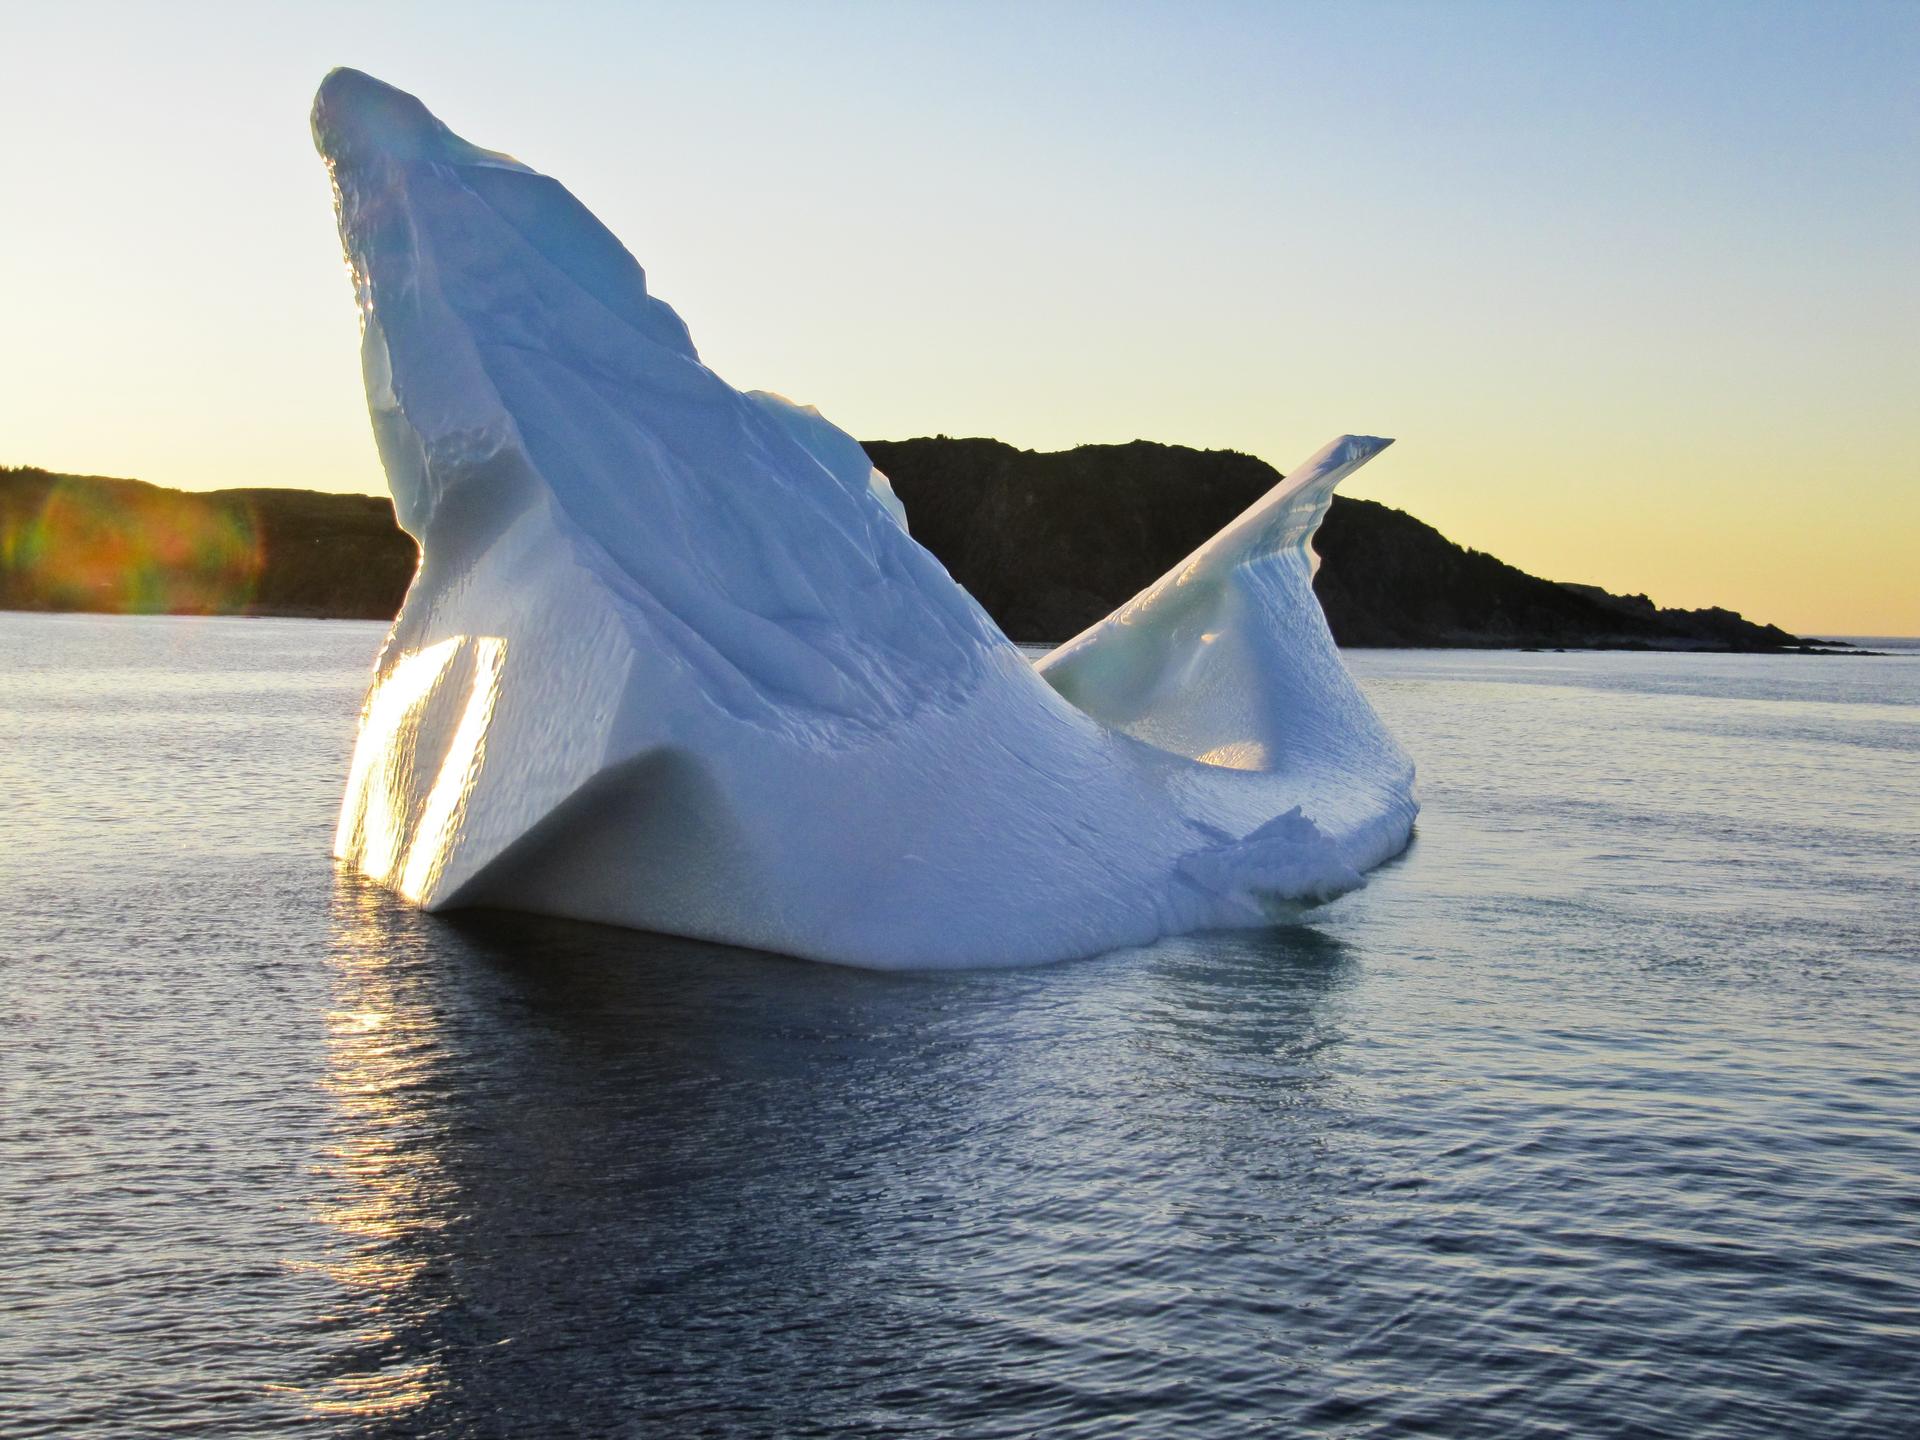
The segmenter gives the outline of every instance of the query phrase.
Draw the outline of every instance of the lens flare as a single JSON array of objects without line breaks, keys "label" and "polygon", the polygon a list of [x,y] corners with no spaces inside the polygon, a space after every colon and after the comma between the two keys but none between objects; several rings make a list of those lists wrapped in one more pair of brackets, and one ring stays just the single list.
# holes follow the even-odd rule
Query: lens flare
[{"label": "lens flare", "polygon": [[34,486],[35,472],[15,472],[10,503],[0,507],[0,592],[6,603],[24,608],[139,613],[244,614],[255,596],[265,562],[260,527],[251,505],[242,497],[187,494],[133,482],[92,480],[74,485],[49,476],[44,486]]}]

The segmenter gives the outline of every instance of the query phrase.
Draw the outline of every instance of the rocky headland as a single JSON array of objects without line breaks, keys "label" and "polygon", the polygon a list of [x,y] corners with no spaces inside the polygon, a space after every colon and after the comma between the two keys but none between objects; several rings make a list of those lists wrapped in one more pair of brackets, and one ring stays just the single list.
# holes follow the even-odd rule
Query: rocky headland
[{"label": "rocky headland", "polygon": [[[127,479],[61,474],[27,467],[0,470],[0,609],[383,618],[394,615],[417,564],[415,543],[396,526],[387,498],[264,487],[186,493]],[[865,443],[905,504],[913,532],[1017,641],[1052,642],[1070,638],[1157,578],[1280,480],[1279,471],[1251,456],[1140,441],[1041,454],[991,439],[931,438]],[[1372,501],[1335,498],[1315,544],[1323,560],[1314,585],[1336,639],[1345,646],[1791,651],[1816,643],[1723,609],[1660,608],[1646,597],[1539,579],[1484,553],[1461,547],[1415,517]]]}]

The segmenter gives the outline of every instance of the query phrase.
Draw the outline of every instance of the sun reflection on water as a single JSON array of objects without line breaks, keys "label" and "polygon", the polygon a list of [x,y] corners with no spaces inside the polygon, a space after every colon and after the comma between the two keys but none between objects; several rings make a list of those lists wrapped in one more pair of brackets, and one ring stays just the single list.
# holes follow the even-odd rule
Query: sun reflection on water
[{"label": "sun reflection on water", "polygon": [[328,1256],[315,1267],[339,1288],[341,1306],[329,1320],[345,1332],[337,1358],[323,1382],[306,1393],[309,1408],[321,1416],[390,1417],[424,1406],[443,1385],[437,1360],[422,1358],[410,1335],[441,1303],[421,1286],[436,1249],[435,1236],[449,1224],[451,1183],[439,1158],[440,1124],[431,1098],[435,1070],[441,1058],[439,1023],[431,1008],[394,964],[397,910],[381,892],[343,876],[335,891],[332,955],[336,1002],[326,1015],[327,1066],[323,1086],[336,1106],[332,1140],[314,1169],[319,1187],[315,1215],[328,1232]]}]

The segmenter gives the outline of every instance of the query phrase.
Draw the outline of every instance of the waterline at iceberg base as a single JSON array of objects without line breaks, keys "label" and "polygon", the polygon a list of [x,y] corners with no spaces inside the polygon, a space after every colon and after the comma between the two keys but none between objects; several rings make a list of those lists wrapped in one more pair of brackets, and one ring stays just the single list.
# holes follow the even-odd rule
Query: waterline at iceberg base
[{"label": "waterline at iceberg base", "polygon": [[1311,538],[1338,482],[1388,443],[1354,435],[1333,442],[1165,578],[1035,665],[909,534],[909,519],[857,443],[810,408],[729,386],[701,363],[685,326],[618,241],[558,182],[458,138],[412,97],[353,70],[325,79],[312,111],[362,315],[362,363],[372,421],[401,524],[421,542],[422,565],[379,659],[365,704],[336,839],[337,857],[428,910],[487,905],[612,923],[855,965],[892,968],[1017,964],[1080,956],[1194,929],[1260,925],[1361,884],[1361,873],[1404,848],[1414,820],[1413,769],[1346,672],[1311,590]]}]

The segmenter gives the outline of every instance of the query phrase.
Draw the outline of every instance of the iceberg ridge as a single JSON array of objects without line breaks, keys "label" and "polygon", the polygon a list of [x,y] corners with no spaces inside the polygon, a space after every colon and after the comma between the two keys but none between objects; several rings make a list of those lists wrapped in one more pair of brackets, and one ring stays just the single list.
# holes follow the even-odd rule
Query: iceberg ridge
[{"label": "iceberg ridge", "polygon": [[1255,924],[1346,890],[1407,842],[1414,816],[1411,767],[1345,671],[1311,591],[1311,537],[1336,483],[1388,442],[1352,436],[1334,442],[1168,576],[1035,666],[910,535],[910,521],[857,442],[806,406],[729,386],[701,363],[685,324],[648,290],[642,267],[564,187],[514,160],[459,139],[412,97],[350,69],[322,83],[312,113],[362,317],[362,362],[371,418],[401,523],[421,543],[422,565],[374,669],[336,836],[336,857],[426,909],[501,905],[879,968],[1027,963],[1078,956],[1196,928]]}]

